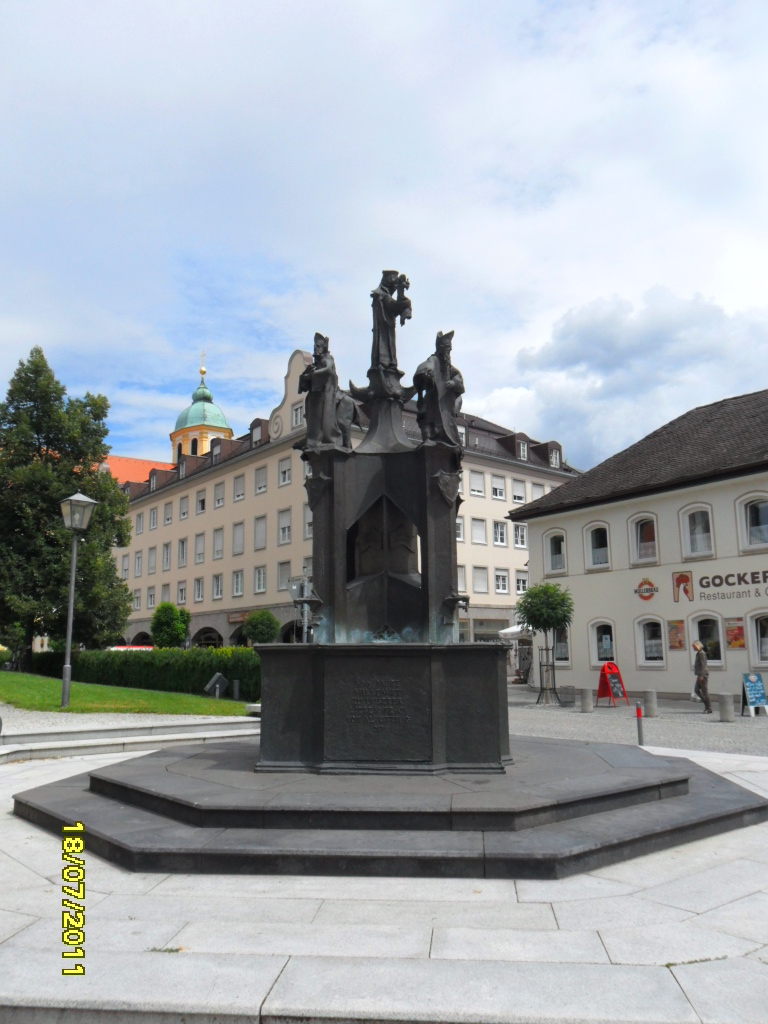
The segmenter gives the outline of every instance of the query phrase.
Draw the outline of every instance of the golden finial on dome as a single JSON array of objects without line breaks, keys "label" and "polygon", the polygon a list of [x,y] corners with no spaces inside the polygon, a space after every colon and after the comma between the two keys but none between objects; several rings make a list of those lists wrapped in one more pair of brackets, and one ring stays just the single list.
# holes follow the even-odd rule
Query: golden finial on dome
[{"label": "golden finial on dome", "polygon": [[204,348],[201,352],[201,364],[200,368],[201,380],[201,384],[204,379],[206,372],[205,363],[206,353]]}]

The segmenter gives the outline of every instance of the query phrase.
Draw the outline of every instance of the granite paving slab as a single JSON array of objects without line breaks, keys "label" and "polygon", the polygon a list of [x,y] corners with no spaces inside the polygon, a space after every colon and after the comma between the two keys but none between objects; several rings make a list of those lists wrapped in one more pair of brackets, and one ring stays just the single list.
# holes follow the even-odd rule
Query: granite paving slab
[{"label": "granite paving slab", "polygon": [[671,970],[703,1024],[764,1024],[768,1016],[768,965],[748,959],[728,959],[710,963],[675,966]]}]

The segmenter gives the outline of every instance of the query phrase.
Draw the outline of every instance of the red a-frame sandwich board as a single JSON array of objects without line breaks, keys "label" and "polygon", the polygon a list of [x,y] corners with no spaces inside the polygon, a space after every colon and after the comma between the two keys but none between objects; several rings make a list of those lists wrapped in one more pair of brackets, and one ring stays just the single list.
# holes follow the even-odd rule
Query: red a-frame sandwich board
[{"label": "red a-frame sandwich board", "polygon": [[629,702],[619,668],[614,662],[607,662],[601,667],[597,696],[597,702],[603,697],[609,697],[614,707],[616,705],[616,698],[624,699],[628,705]]}]

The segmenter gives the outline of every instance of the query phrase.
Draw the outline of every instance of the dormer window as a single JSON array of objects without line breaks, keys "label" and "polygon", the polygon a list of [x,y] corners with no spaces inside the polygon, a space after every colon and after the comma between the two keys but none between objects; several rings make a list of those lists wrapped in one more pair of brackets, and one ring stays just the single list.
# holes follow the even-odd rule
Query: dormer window
[{"label": "dormer window", "polygon": [[459,425],[457,428],[460,441],[462,447],[466,446],[466,427]]},{"label": "dormer window", "polygon": [[183,480],[186,476],[186,462],[181,462],[179,465],[179,478]]},{"label": "dormer window", "polygon": [[149,480],[150,492],[154,492],[156,488],[156,474],[153,472],[150,476]]},{"label": "dormer window", "polygon": [[527,461],[528,449],[528,445],[526,441],[518,441],[518,455],[519,459],[523,461]]},{"label": "dormer window", "polygon": [[560,453],[559,449],[551,448],[549,455],[549,460],[551,468],[559,469],[561,462]]},{"label": "dormer window", "polygon": [[212,464],[215,465],[220,463],[221,459],[221,445],[214,445],[211,447],[212,457]]}]

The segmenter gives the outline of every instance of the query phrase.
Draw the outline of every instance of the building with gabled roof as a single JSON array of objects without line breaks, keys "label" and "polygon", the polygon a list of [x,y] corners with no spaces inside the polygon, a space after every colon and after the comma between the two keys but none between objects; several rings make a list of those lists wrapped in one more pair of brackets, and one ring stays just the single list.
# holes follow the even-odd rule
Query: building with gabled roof
[{"label": "building with gabled roof", "polygon": [[[556,657],[560,678],[580,687],[595,684],[602,663],[615,661],[633,689],[688,694],[692,687],[693,640],[702,640],[708,653],[711,691],[739,693],[742,673],[768,671],[768,389],[694,408],[527,507],[524,516],[531,537],[531,579],[556,581],[570,588],[577,608],[573,624],[556,639]],[[508,513],[513,525],[522,519],[521,510]]]}]

